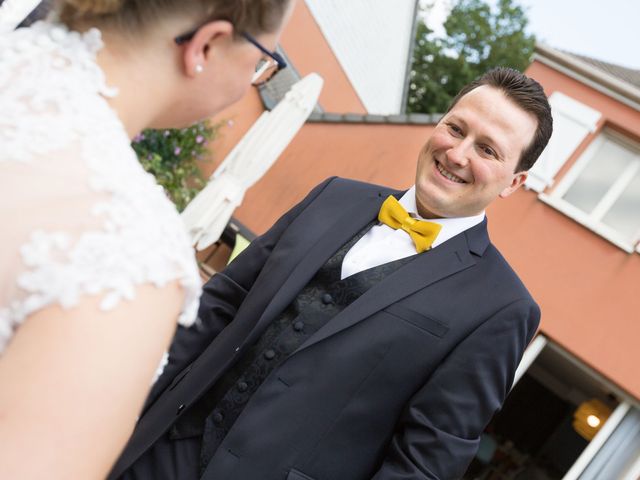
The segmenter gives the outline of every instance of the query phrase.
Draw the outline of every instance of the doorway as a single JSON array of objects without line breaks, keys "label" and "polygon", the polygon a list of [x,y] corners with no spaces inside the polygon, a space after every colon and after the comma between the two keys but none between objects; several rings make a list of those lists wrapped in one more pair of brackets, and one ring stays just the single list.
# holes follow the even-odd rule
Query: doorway
[{"label": "doorway", "polygon": [[[479,450],[464,476],[464,480],[560,480],[579,477],[575,467],[584,456],[587,448],[604,425],[621,404],[620,394],[609,382],[560,347],[544,339],[542,347],[539,342],[536,354],[517,376],[517,380],[502,408],[490,422],[482,436]],[[595,427],[583,428],[585,419],[592,423],[600,423]],[[585,410],[592,405],[598,405],[598,410],[593,412]],[[523,363],[527,363],[526,354]]]}]

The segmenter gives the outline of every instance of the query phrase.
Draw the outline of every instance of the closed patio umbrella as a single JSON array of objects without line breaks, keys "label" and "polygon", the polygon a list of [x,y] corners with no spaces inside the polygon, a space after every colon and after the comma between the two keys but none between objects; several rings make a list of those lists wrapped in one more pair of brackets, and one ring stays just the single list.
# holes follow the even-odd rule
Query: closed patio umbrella
[{"label": "closed patio umbrella", "polygon": [[197,250],[203,250],[219,239],[233,212],[241,203],[247,189],[260,179],[273,164],[305,122],[316,104],[323,82],[319,75],[312,73],[293,85],[279,104],[271,111],[264,112],[211,176],[207,186],[193,199],[182,213],[183,220]]}]

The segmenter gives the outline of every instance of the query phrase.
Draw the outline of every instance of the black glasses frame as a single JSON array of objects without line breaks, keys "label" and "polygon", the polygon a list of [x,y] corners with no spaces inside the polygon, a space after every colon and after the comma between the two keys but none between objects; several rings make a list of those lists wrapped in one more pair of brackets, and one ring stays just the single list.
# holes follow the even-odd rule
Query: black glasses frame
[{"label": "black glasses frame", "polygon": [[[277,65],[277,72],[287,67],[287,64],[282,56],[278,53],[274,51],[271,51],[266,48],[251,35],[245,32],[241,32],[240,35],[256,47],[263,53],[275,61]],[[175,37],[174,40],[177,45],[182,45],[193,39],[193,38],[201,27],[199,27],[189,32]]]}]

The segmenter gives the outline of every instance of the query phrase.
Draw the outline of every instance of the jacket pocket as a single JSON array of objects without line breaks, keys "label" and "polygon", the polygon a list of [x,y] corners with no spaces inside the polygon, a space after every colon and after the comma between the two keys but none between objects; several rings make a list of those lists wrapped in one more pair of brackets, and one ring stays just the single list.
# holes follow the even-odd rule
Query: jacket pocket
[{"label": "jacket pocket", "polygon": [[443,322],[433,319],[399,304],[394,304],[382,310],[413,325],[416,327],[440,338],[444,337],[449,330],[449,327]]},{"label": "jacket pocket", "polygon": [[289,471],[289,472],[286,480],[315,480],[315,479],[293,468]]}]

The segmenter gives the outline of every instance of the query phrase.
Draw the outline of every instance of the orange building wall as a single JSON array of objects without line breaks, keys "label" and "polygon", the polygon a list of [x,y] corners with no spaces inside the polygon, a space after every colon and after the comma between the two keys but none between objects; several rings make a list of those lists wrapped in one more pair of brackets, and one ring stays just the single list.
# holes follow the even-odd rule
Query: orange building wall
[{"label": "orange building wall", "polygon": [[508,199],[496,201],[488,210],[489,226],[491,238],[523,280],[542,309],[541,329],[543,333],[636,397],[640,399],[640,350],[637,345],[640,334],[640,296],[637,291],[640,274],[640,255],[627,253],[537,199],[535,192],[521,190]]},{"label": "orange building wall", "polygon": [[281,44],[287,55],[291,60],[302,77],[312,72],[316,72],[325,79],[325,84],[318,101],[325,111],[340,113],[366,113],[366,109],[347,77],[304,1],[297,1],[292,17],[281,36]]},{"label": "orange building wall", "polygon": [[[488,211],[489,223],[492,239],[519,274],[541,306],[543,314],[541,328],[544,333],[633,395],[640,399],[640,349],[637,344],[640,337],[640,296],[637,291],[640,280],[640,255],[627,253],[551,207],[539,201],[536,192],[521,190],[510,198],[496,201]],[[615,100],[535,61],[526,72],[541,82],[548,94],[558,90],[603,112],[600,127],[608,125],[624,131],[633,138],[640,138],[640,113]],[[591,140],[597,136],[598,132],[585,139],[580,149],[560,173],[565,173]]]}]

